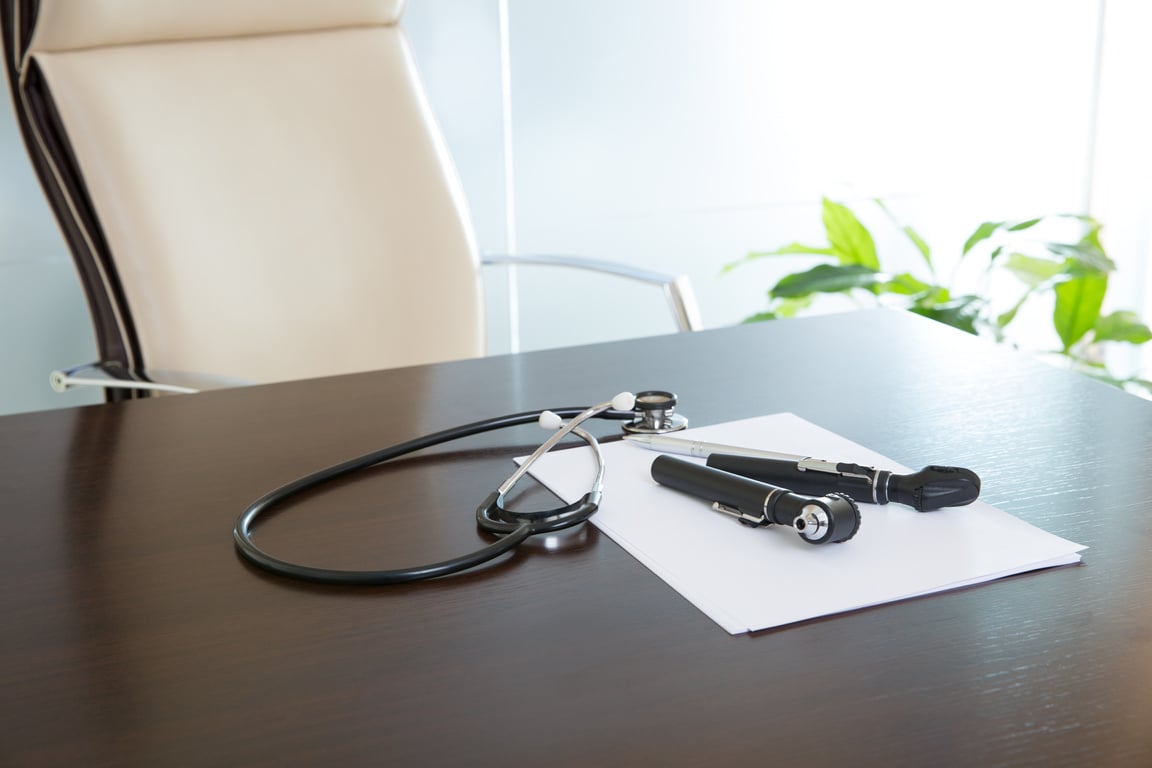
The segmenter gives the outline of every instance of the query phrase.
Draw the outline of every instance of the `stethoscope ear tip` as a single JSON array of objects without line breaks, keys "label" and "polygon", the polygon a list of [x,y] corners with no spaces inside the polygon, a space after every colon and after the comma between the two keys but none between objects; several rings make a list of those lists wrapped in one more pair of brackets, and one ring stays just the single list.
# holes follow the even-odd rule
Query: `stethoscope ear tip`
[{"label": "stethoscope ear tip", "polygon": [[636,401],[636,396],[630,392],[621,392],[612,399],[611,404],[613,409],[619,411],[630,411],[634,409]]},{"label": "stethoscope ear tip", "polygon": [[539,426],[546,430],[553,431],[561,428],[563,424],[562,418],[554,412],[549,410],[544,410],[539,414],[538,421]]}]

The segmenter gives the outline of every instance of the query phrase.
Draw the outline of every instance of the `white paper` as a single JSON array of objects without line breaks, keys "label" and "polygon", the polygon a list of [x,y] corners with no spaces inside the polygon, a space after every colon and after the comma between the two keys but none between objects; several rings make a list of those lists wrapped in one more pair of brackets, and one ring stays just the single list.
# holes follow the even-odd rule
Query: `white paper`
[{"label": "white paper", "polygon": [[[712,510],[708,502],[659,485],[651,479],[650,466],[657,453],[624,441],[602,446],[607,468],[602,503],[592,522],[731,634],[753,631],[942,590],[969,585],[1028,570],[1077,562],[1084,547],[1051,534],[980,501],[965,506],[920,513],[899,504],[860,504],[862,523],[858,534],[848,542],[815,546],[804,542],[794,530],[780,526],[750,528]],[[778,414],[687,430],[676,436],[879,467],[900,473],[914,471],[792,414]],[[596,465],[590,450],[577,448],[549,453],[532,467],[532,474],[569,504],[587,492]],[[943,457],[931,457],[932,462],[945,463]]]}]

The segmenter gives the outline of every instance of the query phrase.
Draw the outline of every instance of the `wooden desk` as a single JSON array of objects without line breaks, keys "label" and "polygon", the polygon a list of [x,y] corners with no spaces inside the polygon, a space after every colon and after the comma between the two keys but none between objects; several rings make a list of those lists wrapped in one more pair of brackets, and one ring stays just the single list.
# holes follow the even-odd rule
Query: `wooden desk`
[{"label": "wooden desk", "polygon": [[[349,766],[361,765],[780,766],[1147,766],[1152,764],[1152,404],[908,314],[876,311],[189,396],[0,418],[0,764],[7,766]],[[731,637],[591,526],[556,553],[537,547],[479,573],[404,587],[331,588],[267,577],[238,560],[229,537],[234,518],[256,496],[296,476],[412,436],[492,414],[605,400],[620,389],[672,388],[695,425],[789,410],[911,466],[943,461],[979,470],[987,501],[1057,534],[1090,546],[1081,564],[746,636]],[[477,544],[472,509],[509,472],[511,455],[540,436],[527,429],[472,439],[445,456],[410,460],[304,500],[258,528],[259,540],[277,554],[332,565],[389,567],[447,557]],[[785,573],[765,593],[788,586]]]}]

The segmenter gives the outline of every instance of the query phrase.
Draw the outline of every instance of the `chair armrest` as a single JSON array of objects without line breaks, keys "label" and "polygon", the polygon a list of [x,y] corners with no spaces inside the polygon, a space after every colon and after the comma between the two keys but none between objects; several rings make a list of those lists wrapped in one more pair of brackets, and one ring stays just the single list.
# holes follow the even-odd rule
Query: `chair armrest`
[{"label": "chair armrest", "polygon": [[679,331],[685,332],[699,330],[703,326],[693,288],[688,277],[684,275],[675,276],[609,261],[593,259],[579,256],[555,254],[500,254],[486,253],[481,255],[481,265],[538,265],[577,268],[616,276],[656,285],[662,288]]},{"label": "chair armrest", "polygon": [[159,377],[162,381],[155,381],[152,374],[147,374],[115,364],[101,363],[91,363],[67,369],[53,371],[50,375],[50,384],[55,391],[64,392],[75,387],[100,387],[106,389],[129,389],[147,392],[164,393],[193,394],[204,390],[246,385],[250,382],[207,374],[164,372]]}]

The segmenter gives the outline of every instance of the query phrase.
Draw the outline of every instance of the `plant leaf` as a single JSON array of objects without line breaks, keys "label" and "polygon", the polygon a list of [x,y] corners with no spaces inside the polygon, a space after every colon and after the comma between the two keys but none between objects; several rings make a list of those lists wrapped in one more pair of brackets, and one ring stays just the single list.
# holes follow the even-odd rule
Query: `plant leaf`
[{"label": "plant leaf", "polygon": [[810,246],[799,243],[792,243],[770,251],[754,252],[748,254],[747,259],[755,259],[772,256],[804,254],[823,255],[833,256],[836,254],[831,246]]},{"label": "plant leaf", "polygon": [[1079,220],[1087,229],[1077,243],[1048,242],[1044,244],[1048,251],[1062,258],[1068,259],[1075,263],[1075,269],[1068,269],[1069,274],[1104,273],[1115,271],[1116,265],[1107,255],[1099,237],[1102,225],[1090,216],[1069,215],[1063,217]]},{"label": "plant leaf", "polygon": [[1003,222],[984,222],[969,236],[964,245],[962,251],[962,255],[966,254],[977,244],[987,239],[999,229],[1003,224]]},{"label": "plant leaf", "polygon": [[830,246],[810,246],[799,243],[791,243],[780,248],[768,251],[760,251],[748,253],[745,257],[737,261],[724,265],[719,274],[723,275],[744,264],[773,256],[794,255],[814,255],[833,256],[837,255]]},{"label": "plant leaf", "polygon": [[1029,286],[1034,288],[1062,274],[1069,274],[1067,261],[1056,262],[1051,260],[1014,252],[1009,255],[1001,265],[1022,282]]},{"label": "plant leaf", "polygon": [[1098,319],[1094,329],[1094,340],[1098,342],[1110,341],[1123,342],[1139,345],[1152,340],[1152,330],[1138,318],[1135,312],[1129,311],[1116,311]]},{"label": "plant leaf", "polygon": [[771,310],[778,318],[787,318],[795,316],[812,305],[813,301],[813,296],[804,296],[804,297],[780,299],[775,299]]},{"label": "plant leaf", "polygon": [[1106,274],[1093,273],[1074,278],[1054,285],[1054,291],[1056,299],[1053,317],[1053,325],[1063,345],[1063,351],[1066,355],[1073,345],[1081,339],[1096,326],[1108,284],[1108,278]]},{"label": "plant leaf", "polygon": [[909,225],[904,224],[899,220],[895,216],[881,199],[874,197],[874,202],[905,235],[913,244],[917,248],[929,270],[929,272],[934,274],[934,266],[931,256],[931,250],[929,245],[919,233]]},{"label": "plant leaf", "polygon": [[920,308],[930,308],[947,303],[953,300],[948,289],[941,286],[931,285],[924,292],[916,296],[912,305]]},{"label": "plant leaf", "polygon": [[1036,218],[1024,221],[1011,225],[1006,228],[1008,232],[1016,232],[1025,230],[1034,226],[1043,220],[1043,217],[1039,218]]},{"label": "plant leaf", "polygon": [[911,296],[921,294],[928,294],[938,287],[925,282],[908,273],[901,273],[891,277],[883,287],[884,292]]},{"label": "plant leaf", "polygon": [[1026,301],[1032,295],[1032,291],[1028,291],[1021,296],[1012,307],[997,316],[995,322],[998,336],[1015,318]]},{"label": "plant leaf", "polygon": [[874,241],[870,233],[848,207],[824,197],[822,216],[828,240],[836,256],[842,265],[858,265],[878,270],[879,264]]},{"label": "plant leaf", "polygon": [[854,288],[870,288],[887,280],[886,276],[871,268],[860,265],[838,265],[820,264],[804,272],[791,274],[781,279],[770,291],[770,297],[781,299],[794,299],[817,293],[837,293],[849,291]]},{"label": "plant leaf", "polygon": [[1058,243],[1046,243],[1045,247],[1052,253],[1072,262],[1072,268],[1067,270],[1069,274],[1108,273],[1116,270],[1115,263],[1108,257],[1098,242],[1092,242],[1093,237],[1074,244]]},{"label": "plant leaf", "polygon": [[909,225],[904,225],[902,230],[908,238],[914,245],[921,254],[929,269],[933,269],[930,246],[918,232]]},{"label": "plant leaf", "polygon": [[974,335],[978,333],[977,324],[983,302],[978,296],[970,295],[930,307],[911,307],[909,311],[946,324]]}]

